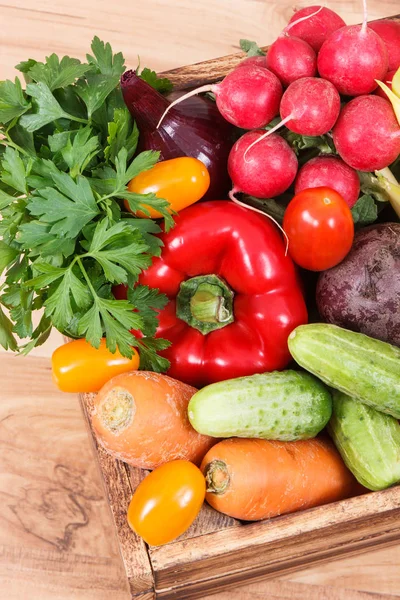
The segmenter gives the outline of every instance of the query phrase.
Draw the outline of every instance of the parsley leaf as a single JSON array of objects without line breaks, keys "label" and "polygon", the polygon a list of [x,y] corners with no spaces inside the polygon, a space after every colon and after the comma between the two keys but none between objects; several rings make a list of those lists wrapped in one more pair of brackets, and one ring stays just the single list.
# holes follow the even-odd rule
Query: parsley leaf
[{"label": "parsley leaf", "polygon": [[160,152],[151,150],[142,152],[131,162],[128,168],[126,168],[127,160],[127,152],[126,148],[122,148],[116,158],[117,184],[121,185],[125,185],[132,179],[142,172],[148,170],[158,162],[160,156]]},{"label": "parsley leaf", "polygon": [[148,338],[146,337],[139,340],[135,340],[135,345],[138,349],[140,354],[140,370],[149,370],[157,372],[164,372],[169,368],[170,362],[165,358],[158,355],[157,352],[164,350],[171,345],[169,341],[159,338]]},{"label": "parsley leaf", "polygon": [[128,301],[113,300],[98,298],[98,304],[101,318],[104,325],[107,341],[107,346],[113,353],[118,345],[120,352],[126,355],[133,353],[131,348],[134,344],[135,340],[129,329],[141,329],[143,325],[141,317],[132,311],[132,307]]},{"label": "parsley leaf", "polygon": [[18,255],[20,251],[16,248],[12,247],[7,244],[2,240],[0,240],[0,275],[14,260]]},{"label": "parsley leaf", "polygon": [[159,293],[159,290],[150,288],[147,286],[139,285],[128,289],[128,300],[133,305],[140,315],[143,321],[143,325],[142,332],[147,336],[154,336],[158,325],[157,317],[158,311],[164,308],[168,301],[167,296]]},{"label": "parsley leaf", "polygon": [[2,210],[9,206],[11,203],[15,201],[15,197],[11,196],[2,190],[0,188],[0,210]]},{"label": "parsley leaf", "polygon": [[111,352],[115,352],[117,347],[124,356],[132,357],[133,353],[132,348],[136,340],[130,332],[130,329],[140,329],[142,325],[141,318],[132,311],[132,306],[128,301],[104,299],[96,295],[92,306],[84,316],[79,320],[78,329],[79,335],[85,334],[87,340],[95,347],[99,347],[100,341],[104,330],[106,334],[107,346]]},{"label": "parsley leaf", "polygon": [[75,177],[83,172],[91,161],[98,153],[100,150],[98,136],[91,136],[92,129],[88,126],[78,130],[71,143],[71,136],[69,136],[65,146],[61,150],[61,154],[69,168],[71,177]]},{"label": "parsley leaf", "polygon": [[161,228],[153,220],[149,219],[137,219],[128,218],[122,219],[127,225],[128,227],[132,229],[140,232],[143,238],[149,249],[149,253],[154,256],[159,256],[161,252],[162,242],[159,238],[152,234],[157,234],[161,232]]},{"label": "parsley leaf", "polygon": [[87,255],[96,260],[102,267],[107,280],[113,283],[127,283],[129,273],[136,279],[142,270],[150,266],[151,260],[149,256],[144,253],[148,250],[148,246],[143,242],[139,233],[129,229],[124,222],[117,223],[109,228],[107,228],[107,219],[104,219],[97,224]]},{"label": "parsley leaf", "polygon": [[70,131],[61,131],[48,136],[48,142],[51,152],[55,154],[59,152],[65,148],[69,143],[74,132]]},{"label": "parsley leaf", "polygon": [[10,147],[6,147],[1,164],[1,180],[9,186],[22,193],[23,194],[27,194],[26,171],[25,166],[17,151]]},{"label": "parsley leaf", "polygon": [[87,75],[85,79],[81,79],[77,82],[76,89],[77,93],[86,105],[89,119],[90,119],[95,111],[99,109],[109,95],[115,88],[119,82],[119,76],[113,76],[98,74]]},{"label": "parsley leaf", "polygon": [[66,173],[59,172],[52,175],[53,180],[57,187],[47,187],[37,191],[36,195],[32,195],[28,203],[27,208],[32,215],[40,217],[40,221],[47,224],[53,224],[49,232],[62,237],[75,238],[86,224],[90,222],[100,212],[88,181],[84,176],[78,176],[76,181]]},{"label": "parsley leaf", "polygon": [[173,216],[169,213],[170,203],[166,200],[159,198],[155,193],[139,194],[131,192],[126,192],[123,196],[126,201],[128,202],[130,209],[133,213],[142,212],[150,217],[150,213],[148,209],[150,207],[158,211],[165,219],[165,228],[167,232],[174,224]]},{"label": "parsley leaf", "polygon": [[34,291],[27,290],[19,287],[9,307],[10,316],[14,324],[13,331],[21,338],[29,337],[33,334],[32,313],[33,308],[32,303],[34,295]]},{"label": "parsley leaf", "polygon": [[14,68],[25,74],[27,74],[32,67],[38,62],[34,59],[29,59],[26,61],[22,61],[18,64]]},{"label": "parsley leaf", "polygon": [[18,233],[18,229],[25,216],[25,209],[26,203],[24,199],[14,200],[8,207],[2,210],[2,218],[0,221],[0,235],[6,243],[10,245],[14,241],[16,236]]},{"label": "parsley leaf", "polygon": [[107,140],[108,144],[105,149],[104,152],[106,160],[115,164],[116,157],[122,148],[125,148],[127,153],[127,160],[130,160],[135,152],[137,145],[139,136],[139,132],[137,128],[136,123],[132,123],[132,119],[127,108],[118,108],[114,110],[114,120],[108,123],[108,135]]},{"label": "parsley leaf", "polygon": [[[86,123],[87,113],[86,107],[84,103],[77,93],[76,84],[74,84],[63,88],[59,88],[53,91],[53,95],[65,112],[72,117],[78,117],[78,122]],[[58,131],[66,130],[73,131],[76,127],[76,126],[63,123],[58,123],[55,129]]]},{"label": "parsley leaf", "polygon": [[150,85],[156,90],[161,93],[168,93],[172,91],[173,87],[171,81],[167,78],[163,78],[158,76],[156,72],[151,70],[145,67],[140,74],[139,77]]},{"label": "parsley leaf", "polygon": [[0,305],[0,345],[6,350],[10,350],[15,351],[19,348],[16,340],[13,334],[13,324],[4,312]]},{"label": "parsley leaf", "polygon": [[96,35],[92,41],[91,48],[94,56],[87,54],[88,63],[94,66],[97,70],[97,72],[110,77],[120,77],[125,70],[125,63],[124,58],[121,52],[114,55],[111,48],[110,44],[102,42]]},{"label": "parsley leaf", "polygon": [[30,256],[36,256],[39,254],[44,257],[56,255],[61,255],[67,257],[73,254],[75,247],[75,239],[61,239],[56,235],[50,234],[50,225],[36,220],[27,223],[23,223],[19,228],[18,239],[23,249],[27,251],[31,249]]},{"label": "parsley leaf", "polygon": [[15,144],[20,147],[24,149],[26,155],[30,155],[32,157],[36,157],[36,150],[35,150],[33,133],[28,131],[18,122],[8,129],[7,134],[8,138]]},{"label": "parsley leaf", "polygon": [[58,88],[62,88],[74,83],[74,81],[87,73],[92,67],[87,64],[82,64],[79,60],[65,56],[60,61],[57,55],[53,53],[47,58],[45,63],[35,62],[26,72],[30,78],[36,82],[43,82],[52,91]]},{"label": "parsley leaf", "polygon": [[24,96],[21,85],[20,80],[15,77],[15,83],[9,80],[0,81],[0,123],[5,124],[20,116],[26,112],[31,106]]},{"label": "parsley leaf", "polygon": [[91,45],[93,56],[88,54],[87,59],[95,74],[87,73],[85,79],[81,79],[77,82],[76,91],[85,103],[87,108],[89,119],[92,117],[93,113],[101,107],[107,98],[119,83],[120,77],[125,70],[124,59],[122,53],[113,54],[110,44],[102,42],[96,35]]},{"label": "parsley leaf", "polygon": [[34,132],[46,125],[52,122],[62,118],[70,119],[82,122],[83,120],[68,114],[64,111],[46,84],[41,82],[34,84],[28,84],[25,92],[36,101],[37,112],[30,114],[24,114],[20,120],[21,125],[29,132]]},{"label": "parsley leaf", "polygon": [[72,298],[78,308],[82,308],[87,307],[90,301],[90,294],[87,288],[77,277],[74,273],[72,267],[66,269],[61,281],[54,291],[50,294],[45,302],[45,313],[47,317],[51,316],[54,326],[63,331],[72,319],[74,314],[71,302]]},{"label": "parsley leaf", "polygon": [[258,45],[256,42],[245,39],[240,39],[240,46],[242,50],[242,51],[246,53],[248,57],[257,56],[262,56],[266,54]]},{"label": "parsley leaf", "polygon": [[35,270],[42,274],[32,279],[25,281],[24,284],[25,287],[31,287],[35,289],[40,289],[47,286],[56,281],[65,275],[67,269],[63,268],[56,267],[48,263],[38,263],[36,262],[34,266]]},{"label": "parsley leaf", "polygon": [[20,348],[21,354],[26,355],[35,347],[42,345],[48,338],[52,330],[51,319],[43,315],[38,325],[31,335],[31,340]]}]

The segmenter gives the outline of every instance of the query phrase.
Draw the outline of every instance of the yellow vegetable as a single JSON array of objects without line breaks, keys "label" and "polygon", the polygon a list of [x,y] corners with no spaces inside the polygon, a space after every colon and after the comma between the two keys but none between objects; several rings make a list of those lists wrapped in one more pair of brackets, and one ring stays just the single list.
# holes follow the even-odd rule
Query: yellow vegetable
[{"label": "yellow vegetable", "polygon": [[400,125],[400,67],[393,77],[392,82],[392,90],[384,83],[378,80],[376,80],[381,89],[385,92],[393,107],[397,119]]}]

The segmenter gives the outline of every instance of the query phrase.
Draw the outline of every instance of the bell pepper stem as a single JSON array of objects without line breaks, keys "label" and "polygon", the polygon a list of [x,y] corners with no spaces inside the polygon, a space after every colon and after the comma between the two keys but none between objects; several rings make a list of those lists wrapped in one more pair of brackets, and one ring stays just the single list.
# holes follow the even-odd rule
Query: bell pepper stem
[{"label": "bell pepper stem", "polygon": [[209,275],[194,277],[183,282],[177,297],[177,309],[176,313],[178,317],[205,335],[214,330],[219,329],[233,322],[234,318],[233,313],[233,293],[225,282],[218,276],[211,274]]},{"label": "bell pepper stem", "polygon": [[226,323],[230,318],[230,313],[225,304],[225,299],[223,295],[221,295],[221,287],[212,285],[204,283],[206,284],[200,284],[197,290],[190,300],[190,307],[192,315],[197,319],[201,321],[213,323]]}]

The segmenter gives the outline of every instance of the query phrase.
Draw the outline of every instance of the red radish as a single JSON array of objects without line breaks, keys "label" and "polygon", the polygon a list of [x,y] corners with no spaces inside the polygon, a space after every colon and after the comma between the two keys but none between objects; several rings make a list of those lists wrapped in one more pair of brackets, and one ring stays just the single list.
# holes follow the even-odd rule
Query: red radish
[{"label": "red radish", "polygon": [[280,106],[280,114],[282,119],[285,120],[286,127],[292,131],[303,135],[318,136],[327,133],[334,125],[339,115],[340,109],[340,97],[335,87],[328,81],[318,78],[308,77],[299,79],[291,84],[283,95]]},{"label": "red radish", "polygon": [[328,187],[333,189],[341,195],[351,209],[357,201],[360,191],[360,181],[357,172],[338,157],[326,155],[314,158],[310,160],[299,170],[295,183],[295,195],[306,189],[321,187]]},{"label": "red radish", "polygon": [[364,95],[353,99],[343,108],[333,131],[333,139],[337,150],[342,159],[350,166],[361,171],[373,171],[382,169],[390,165],[400,155],[400,128],[391,105],[388,101],[376,95]]},{"label": "red radish", "polygon": [[[383,81],[389,88],[391,91],[392,89],[392,82],[393,78],[397,71],[398,70],[392,70],[387,73]],[[379,87],[378,87],[376,91],[375,92],[376,95],[380,96],[388,101],[388,97],[384,90]]]},{"label": "red radish", "polygon": [[384,41],[367,24],[366,0],[364,0],[364,19],[363,24],[343,27],[333,32],[323,44],[318,55],[318,69],[320,76],[332,82],[341,94],[352,96],[356,96],[372,92],[377,86],[376,80],[382,80],[388,70],[388,54]]},{"label": "red radish", "polygon": [[266,65],[280,80],[285,87],[294,81],[303,77],[311,77],[315,75],[317,71],[317,59],[316,54],[310,45],[302,39],[288,35],[284,33],[269,47],[266,57]]},{"label": "red radish", "polygon": [[382,38],[386,46],[389,58],[389,63],[388,70],[397,70],[400,66],[400,22],[388,19],[384,19],[382,20],[374,22],[368,25],[372,29]]},{"label": "red radish", "polygon": [[278,135],[274,134],[263,140],[254,149],[249,151],[245,158],[245,154],[250,146],[263,135],[264,131],[253,131],[245,134],[236,142],[230,153],[228,161],[228,171],[233,183],[233,189],[230,195],[231,199],[235,193],[242,192],[260,198],[271,198],[281,194],[288,189],[294,180],[297,172],[298,164],[296,156],[294,152],[286,141]]},{"label": "red radish", "polygon": [[[318,52],[323,43],[332,32],[347,25],[339,15],[329,8],[318,6],[308,6],[296,11],[289,21],[289,25],[285,30],[290,30],[290,34],[304,40],[313,48],[315,52]],[[304,20],[303,17],[309,17]]]},{"label": "red radish", "polygon": [[244,66],[255,65],[263,68],[267,68],[266,61],[266,57],[267,56],[264,55],[260,56],[251,56],[244,59],[240,61],[240,63],[234,68],[240,68]]},{"label": "red radish", "polygon": [[261,138],[257,138],[247,150],[246,155],[253,146],[257,145],[263,140],[285,125],[292,131],[302,135],[317,136],[325,134],[333,127],[339,115],[340,109],[340,97],[335,87],[328,81],[318,78],[303,78],[291,83],[283,95],[280,107],[281,122],[265,133]]},{"label": "red radish", "polygon": [[254,129],[265,126],[278,114],[280,101],[282,96],[282,87],[278,78],[268,69],[255,65],[246,65],[229,73],[220,84],[206,85],[191,91],[170,104],[162,116],[157,127],[159,127],[163,119],[171,108],[188,98],[202,92],[211,92],[215,94],[217,107],[223,117],[237,127],[244,129]]}]

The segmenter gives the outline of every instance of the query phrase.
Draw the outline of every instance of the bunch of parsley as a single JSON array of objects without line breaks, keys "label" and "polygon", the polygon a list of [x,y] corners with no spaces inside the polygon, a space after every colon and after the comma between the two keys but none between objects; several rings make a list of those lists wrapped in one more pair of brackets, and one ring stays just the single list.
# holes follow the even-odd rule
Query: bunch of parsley
[{"label": "bunch of parsley", "polygon": [[[110,46],[95,37],[92,44],[92,55],[87,55],[87,64],[66,56],[60,60],[54,53],[42,63],[31,59],[16,66],[23,74],[27,85],[24,91],[19,79],[0,82],[0,272],[4,275],[0,288],[0,344],[7,349],[26,353],[46,340],[52,327],[71,337],[84,337],[97,348],[102,337],[106,337],[108,347],[113,353],[117,347],[124,356],[132,356],[132,346],[139,348],[142,368],[160,371],[167,368],[168,362],[157,355],[157,351],[168,347],[168,341],[153,338],[156,328],[156,310],[164,306],[167,298],[144,286],[134,286],[141,271],[150,265],[152,256],[160,253],[159,227],[153,220],[135,218],[131,213],[123,211],[123,199],[128,200],[131,210],[146,212],[143,203],[157,209],[164,216],[167,229],[173,222],[166,209],[168,203],[152,194],[142,195],[128,192],[126,186],[131,179],[157,162],[159,153],[151,151],[142,152],[132,159],[137,147],[139,132],[124,103],[119,85],[120,77],[125,70],[123,54],[113,54]],[[121,283],[129,285],[128,300],[115,300],[111,286]],[[44,307],[44,313],[36,329],[32,323],[32,312]],[[140,330],[144,336],[139,340],[130,333],[131,329]],[[154,72],[144,70],[154,80]],[[25,341],[19,347],[17,337]]]}]

